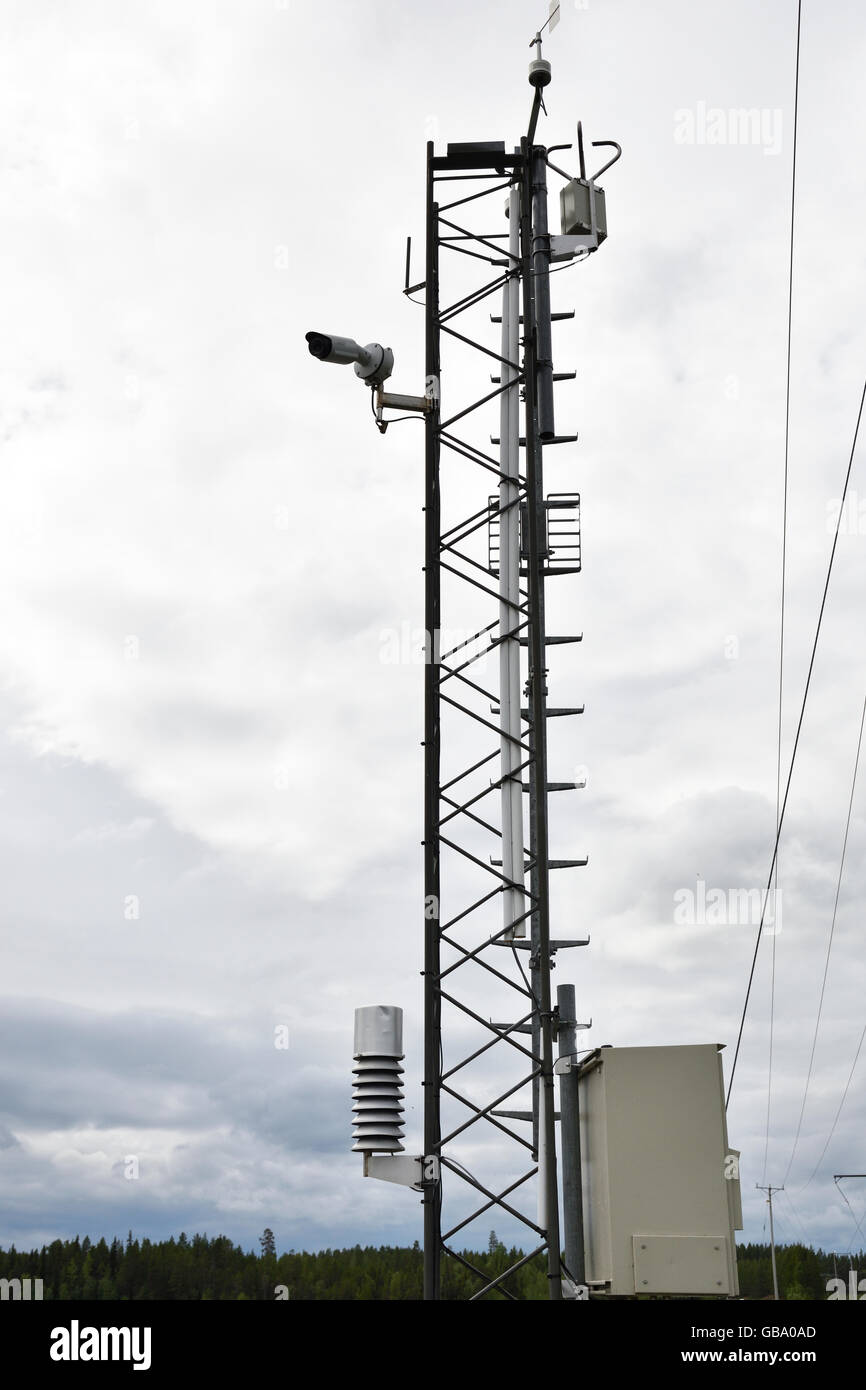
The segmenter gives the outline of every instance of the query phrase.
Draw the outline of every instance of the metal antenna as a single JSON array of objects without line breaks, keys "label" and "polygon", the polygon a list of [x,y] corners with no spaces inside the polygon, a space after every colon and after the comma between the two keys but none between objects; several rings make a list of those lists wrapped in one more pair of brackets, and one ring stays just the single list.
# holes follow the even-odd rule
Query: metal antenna
[{"label": "metal antenna", "polygon": [[548,28],[551,34],[558,24],[561,17],[561,8],[559,0],[549,0],[549,11],[548,18],[534,37],[530,42],[530,48],[534,45],[538,45],[537,57],[541,58],[541,36],[545,28]]}]

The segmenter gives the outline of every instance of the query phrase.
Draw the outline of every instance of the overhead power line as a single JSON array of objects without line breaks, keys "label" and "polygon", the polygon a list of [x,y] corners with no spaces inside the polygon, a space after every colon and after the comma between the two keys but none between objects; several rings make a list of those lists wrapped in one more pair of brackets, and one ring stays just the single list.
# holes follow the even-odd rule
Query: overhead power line
[{"label": "overhead power line", "polygon": [[815,1026],[804,1092],[794,1142],[785,1175],[786,1182],[792,1166],[799,1142],[812,1073],[823,1007],[830,957],[834,936],[842,880],[844,868],[862,744],[864,724],[866,717],[866,698],[864,701],[859,730],[851,788],[833,909]]},{"label": "overhead power line", "polygon": [[849,1074],[831,1129],[821,1153],[809,1177],[802,1190],[809,1186],[819,1169],[834,1134],[846,1100],[863,1045],[866,1040],[866,1024],[864,1024]]},{"label": "overhead power line", "polygon": [[729,1103],[736,1071],[762,934],[765,914],[777,860],[779,842],[789,795],[811,682],[832,572],[859,434],[866,396],[866,382],[864,382],[842,494],[819,612],[802,702],[795,736],[782,807],[776,834],[766,891],[749,976],[726,1099],[726,1108]]},{"label": "overhead power line", "polygon": [[795,1218],[803,1236],[803,1242],[807,1247],[811,1245],[812,1241],[795,1206],[787,1189],[783,1188],[785,1198]]},{"label": "overhead power line", "polygon": [[[845,1175],[841,1174],[834,1177],[834,1182],[839,1192],[848,1208],[856,1227],[855,1234],[863,1235],[862,1226],[863,1217],[858,1220],[849,1200],[840,1185],[840,1179],[851,1176],[858,1177],[863,1175]],[[850,1252],[855,1237],[853,1235],[848,1247],[848,1252]]]},{"label": "overhead power line", "polygon": [[[802,0],[798,0],[794,94],[789,264],[787,322],[786,383],[783,502],[782,509],[782,544],[780,622],[778,719],[776,805],[776,830],[778,835],[780,819],[784,654],[787,540],[787,516],[790,427],[792,323],[793,278],[798,120],[801,23]],[[766,1180],[771,1111],[773,1062],[775,995],[776,938],[774,933],[771,951],[770,1020],[765,1146],[762,1182]],[[775,873],[775,888],[778,893],[778,861]]]}]

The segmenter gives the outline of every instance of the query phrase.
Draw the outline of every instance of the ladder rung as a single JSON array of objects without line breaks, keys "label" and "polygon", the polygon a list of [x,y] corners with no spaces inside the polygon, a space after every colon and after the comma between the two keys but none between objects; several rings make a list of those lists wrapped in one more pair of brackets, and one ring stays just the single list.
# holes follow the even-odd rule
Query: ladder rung
[{"label": "ladder rung", "polygon": [[[548,869],[559,869],[579,867],[585,867],[588,863],[588,858],[584,858],[573,860],[548,860]],[[496,859],[491,856],[489,863],[495,867],[501,867],[503,863],[502,859]],[[524,865],[524,873],[529,873],[533,864],[528,859]]]},{"label": "ladder rung", "polygon": [[[552,792],[585,788],[586,782],[547,782],[547,792]],[[530,783],[523,783],[522,786],[524,792],[528,793],[530,790]]]},{"label": "ladder rung", "polygon": [[[590,945],[590,937],[581,939],[550,939],[549,947],[552,954],[559,949],[566,949]],[[532,950],[532,942],[527,940],[513,941],[497,940],[494,944],[517,949]]]},{"label": "ladder rung", "polygon": [[[546,712],[548,718],[553,717],[560,717],[583,714],[585,709],[584,706],[569,708],[548,708]],[[521,710],[521,714],[524,719],[528,721],[530,717],[528,708]]]},{"label": "ladder rung", "polygon": [[[576,379],[577,371],[571,371],[569,372],[554,372],[552,378],[554,382]],[[501,384],[501,376],[491,375],[490,380],[492,384]],[[514,378],[515,384],[521,379]]]},{"label": "ladder rung", "polygon": [[[533,1111],[516,1111],[496,1109],[490,1112],[492,1115],[517,1120],[533,1121]],[[560,1111],[554,1111],[554,1120],[560,1120],[561,1116]]]},{"label": "ladder rung", "polygon": [[[552,312],[550,317],[552,321],[572,320],[575,316],[575,310],[570,311],[560,311]],[[490,314],[490,321],[493,323],[502,323],[502,315],[496,315]],[[520,315],[520,323],[524,323],[523,315]]]},{"label": "ladder rung", "polygon": [[[551,438],[540,441],[542,446],[566,443],[578,442],[579,435],[576,433],[572,435],[558,435]],[[500,437],[490,435],[490,441],[492,445],[500,445]],[[525,447],[526,441],[524,436],[520,436],[519,441],[520,447]]]}]

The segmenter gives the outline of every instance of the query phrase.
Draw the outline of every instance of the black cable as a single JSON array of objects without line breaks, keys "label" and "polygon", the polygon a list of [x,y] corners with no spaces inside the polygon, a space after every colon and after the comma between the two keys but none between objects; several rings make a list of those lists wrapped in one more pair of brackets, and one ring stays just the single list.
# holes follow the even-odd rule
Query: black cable
[{"label": "black cable", "polygon": [[[848,1207],[852,1217],[855,1222],[856,1229],[855,1234],[863,1234],[861,1226],[863,1218],[858,1221],[849,1201],[846,1195],[841,1188],[838,1178],[833,1180],[840,1194]],[[845,1253],[849,1253],[853,1244],[854,1236],[852,1236],[848,1249]]]},{"label": "black cable", "polygon": [[[782,528],[782,560],[781,583],[778,723],[776,807],[776,827],[778,832],[780,807],[783,710],[783,690],[787,540],[787,512],[789,465],[791,374],[793,276],[799,82],[801,23],[802,0],[798,1],[794,95],[790,229],[787,330],[784,472]],[[772,1090],[775,990],[776,938],[774,933],[771,956],[770,1025],[766,1127],[763,1174],[763,1182],[766,1178],[769,1139]],[[778,893],[778,862],[775,874],[775,888]]]},{"label": "black cable", "polygon": [[789,1191],[783,1187],[782,1190],[787,1201],[804,1237],[803,1243],[807,1247],[811,1245],[811,1240],[793,1203]]},{"label": "black cable", "polygon": [[791,758],[782,808],[776,835],[766,893],[753,955],[726,1100],[726,1110],[729,1103],[738,1060],[763,927],[765,914],[777,858],[779,842],[787,804],[814,666],[817,649],[840,530],[840,525],[844,510],[866,397],[866,382],[864,382],[842,496],[821,603]]},{"label": "black cable", "polygon": [[809,1186],[815,1176],[826,1153],[834,1133],[843,1109],[864,1041],[866,1037],[866,1025],[864,1025],[849,1075],[830,1132],[821,1154],[802,1190]]},{"label": "black cable", "polygon": [[371,410],[376,426],[380,433],[384,434],[388,426],[394,423],[398,423],[412,419],[419,419],[423,420],[423,414],[409,414],[380,422],[376,411],[375,398],[375,392],[371,390],[370,396]]},{"label": "black cable", "polygon": [[529,994],[535,1006],[536,1011],[540,1014],[541,1011],[539,1002],[525,973],[522,966],[515,946],[512,944],[511,948],[514,959]]}]

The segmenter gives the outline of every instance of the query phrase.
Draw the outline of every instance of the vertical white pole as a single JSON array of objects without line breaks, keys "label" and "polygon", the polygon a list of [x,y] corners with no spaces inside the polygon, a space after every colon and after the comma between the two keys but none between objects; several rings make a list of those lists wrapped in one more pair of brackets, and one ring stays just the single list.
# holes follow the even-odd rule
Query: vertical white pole
[{"label": "vertical white pole", "polygon": [[547,1186],[545,1178],[547,1147],[546,1140],[546,1089],[542,1084],[539,1088],[538,1158],[537,1203],[537,1223],[542,1230],[547,1231],[548,1227],[548,1215]]},{"label": "vertical white pole", "polygon": [[[521,731],[519,618],[518,612],[520,555],[518,489],[519,459],[519,396],[517,367],[502,363],[501,383],[506,388],[500,397],[500,464],[503,478],[500,484],[500,535],[499,580],[500,603],[499,632],[504,639],[500,645],[501,794],[504,877],[520,886],[503,891],[503,925],[508,928],[525,912],[522,773],[515,773],[522,759],[518,743]],[[501,356],[513,365],[518,362],[520,327],[519,320],[519,283],[516,274],[509,277],[503,292]],[[514,269],[519,264],[519,191],[514,187],[509,194],[509,248]],[[527,931],[525,919],[514,928],[513,936],[523,938]]]}]

